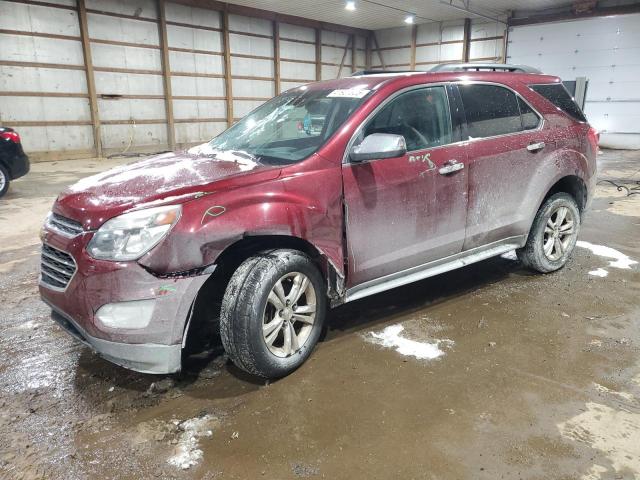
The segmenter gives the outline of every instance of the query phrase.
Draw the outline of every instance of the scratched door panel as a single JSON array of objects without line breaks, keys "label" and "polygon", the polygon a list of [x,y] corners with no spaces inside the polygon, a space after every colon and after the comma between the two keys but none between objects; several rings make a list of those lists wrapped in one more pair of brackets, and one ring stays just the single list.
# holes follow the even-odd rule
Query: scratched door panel
[{"label": "scratched door panel", "polygon": [[467,172],[463,169],[448,175],[441,175],[438,170],[449,160],[456,160],[466,164],[466,151],[464,146],[456,145],[414,152],[398,158],[377,160],[360,164],[348,164],[343,167],[345,196],[348,212],[346,227],[350,274],[349,287],[357,284],[460,252],[464,241],[467,198],[466,194]]},{"label": "scratched door panel", "polygon": [[350,286],[423,264],[461,251],[464,240],[467,202],[466,148],[460,142],[459,121],[453,122],[451,116],[452,104],[444,86],[425,86],[401,93],[390,100],[362,127],[361,138],[378,133],[403,135],[409,152],[401,157],[344,165],[343,170],[345,196],[348,212],[346,225],[350,273],[348,282]]}]

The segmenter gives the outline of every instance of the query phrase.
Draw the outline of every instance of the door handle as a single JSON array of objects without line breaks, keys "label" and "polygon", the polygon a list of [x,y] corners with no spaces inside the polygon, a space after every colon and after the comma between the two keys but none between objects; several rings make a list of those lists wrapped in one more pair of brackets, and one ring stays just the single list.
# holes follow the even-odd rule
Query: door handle
[{"label": "door handle", "polygon": [[527,146],[527,150],[531,152],[536,152],[541,150],[545,147],[545,143],[543,142],[539,142],[535,143],[532,143]]},{"label": "door handle", "polygon": [[438,170],[439,174],[443,175],[447,175],[463,169],[464,169],[464,163],[461,163],[456,160],[449,160]]}]

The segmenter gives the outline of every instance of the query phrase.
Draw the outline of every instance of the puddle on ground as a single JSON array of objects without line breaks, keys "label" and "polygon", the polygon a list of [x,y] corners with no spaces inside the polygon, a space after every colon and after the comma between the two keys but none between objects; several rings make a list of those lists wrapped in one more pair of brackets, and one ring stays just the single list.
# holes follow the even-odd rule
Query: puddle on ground
[{"label": "puddle on ground", "polygon": [[[585,445],[602,452],[616,472],[610,472],[605,465],[594,464],[588,474],[582,477],[595,479],[606,478],[613,478],[611,474],[625,472],[640,472],[640,457],[638,449],[640,444],[640,414],[624,410],[619,410],[596,402],[587,402],[585,411],[564,422],[559,423],[557,427],[561,435],[565,438]],[[614,478],[629,478],[627,477],[617,476]]]}]

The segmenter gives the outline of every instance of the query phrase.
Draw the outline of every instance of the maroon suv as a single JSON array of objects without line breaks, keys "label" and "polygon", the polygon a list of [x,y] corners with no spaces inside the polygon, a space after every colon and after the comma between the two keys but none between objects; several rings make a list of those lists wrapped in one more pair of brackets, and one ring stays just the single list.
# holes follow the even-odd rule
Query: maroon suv
[{"label": "maroon suv", "polygon": [[595,181],[597,136],[557,77],[533,73],[444,69],[438,72],[372,73],[297,87],[267,102],[210,142],[183,152],[163,154],[79,181],[59,195],[42,230],[41,297],[54,309],[54,318],[70,332],[110,361],[141,372],[164,373],[179,371],[186,342],[199,334],[201,325],[216,325],[229,358],[240,368],[263,377],[282,377],[305,362],[319,339],[328,307],[362,298],[516,249],[521,263],[540,272],[556,271],[566,263],[576,243],[582,214],[588,206]]}]

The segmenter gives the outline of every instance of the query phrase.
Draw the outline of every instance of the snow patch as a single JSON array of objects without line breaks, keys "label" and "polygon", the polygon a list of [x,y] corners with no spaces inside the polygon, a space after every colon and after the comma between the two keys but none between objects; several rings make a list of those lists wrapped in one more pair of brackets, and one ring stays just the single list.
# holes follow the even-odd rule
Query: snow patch
[{"label": "snow patch", "polygon": [[632,265],[639,263],[619,251],[607,246],[594,244],[584,241],[578,241],[576,246],[590,250],[594,255],[614,259],[608,263],[610,267],[624,269],[630,269]]},{"label": "snow patch", "polygon": [[211,415],[204,415],[204,416],[186,420],[178,423],[178,427],[181,432],[173,455],[166,461],[171,465],[185,470],[199,463],[203,456],[203,452],[199,447],[199,439],[203,437],[212,437],[211,425],[217,422],[217,418]]},{"label": "snow patch", "polygon": [[245,152],[225,151],[215,150],[208,142],[200,145],[193,147],[187,151],[189,154],[196,155],[211,155],[210,161],[231,161],[237,163],[241,171],[247,171],[255,169],[259,164],[253,160],[253,156]]},{"label": "snow patch", "polygon": [[444,355],[445,352],[439,348],[441,344],[449,347],[453,345],[453,341],[446,339],[436,339],[432,342],[422,342],[402,337],[400,334],[404,329],[403,325],[396,324],[387,327],[379,333],[371,332],[367,339],[371,342],[389,348],[393,348],[399,353],[406,356],[412,356],[418,359],[434,359]]},{"label": "snow patch", "polygon": [[589,275],[601,277],[605,277],[608,275],[608,271],[602,268],[597,268],[599,269],[593,270],[588,272]]},{"label": "snow patch", "polygon": [[31,320],[18,325],[17,324],[15,328],[22,330],[32,330],[38,328],[38,324],[35,320]]},{"label": "snow patch", "polygon": [[[119,166],[97,174],[84,178],[67,188],[70,193],[81,193],[88,189],[113,188],[123,185],[134,180],[152,182],[161,182],[163,188],[158,191],[171,190],[183,185],[176,184],[174,180],[180,177],[186,170],[194,174],[188,177],[190,183],[206,183],[207,179],[199,171],[211,160],[206,157],[200,158],[180,158],[170,153],[156,156],[135,162]],[[132,195],[129,199],[136,200],[138,196]],[[143,180],[140,175],[146,176]]]},{"label": "snow patch", "polygon": [[600,384],[594,382],[593,385],[596,390],[601,393],[606,394],[610,394],[621,398],[632,403],[635,399],[634,395],[630,393],[617,391],[612,390]]}]

